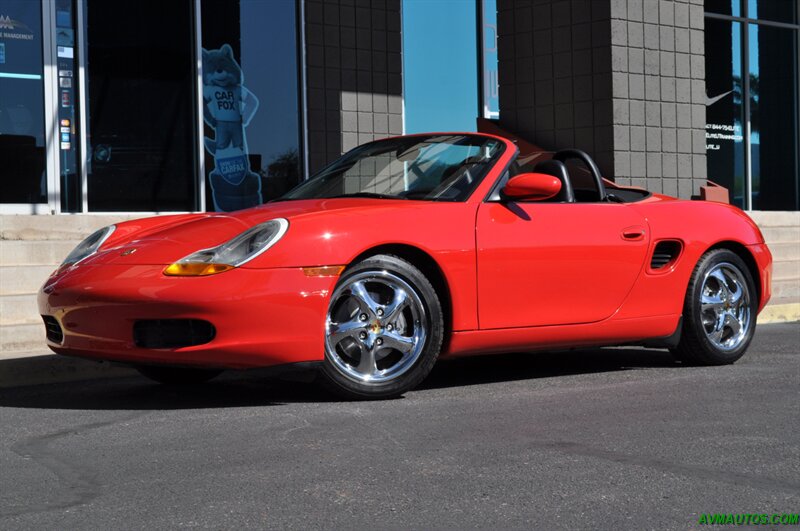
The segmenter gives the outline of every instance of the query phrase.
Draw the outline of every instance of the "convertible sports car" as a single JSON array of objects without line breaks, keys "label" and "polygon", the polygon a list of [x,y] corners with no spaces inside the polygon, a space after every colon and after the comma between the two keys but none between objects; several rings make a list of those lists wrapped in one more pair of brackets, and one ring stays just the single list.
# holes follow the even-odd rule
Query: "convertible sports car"
[{"label": "convertible sports car", "polygon": [[440,356],[630,344],[669,348],[682,361],[693,364],[731,364],[743,355],[753,337],[757,314],[770,299],[771,255],[757,226],[737,208],[719,203],[680,200],[606,182],[589,156],[579,150],[564,150],[530,168],[520,168],[517,146],[505,138],[481,134],[437,133],[390,138],[363,145],[349,152],[277,201],[239,212],[160,216],[121,223],[97,231],[80,244],[43,285],[38,300],[50,347],[57,353],[132,364],[147,376],[162,382],[205,381],[223,370],[291,364],[316,367],[329,386],[352,398],[378,398],[398,395],[420,384]]}]

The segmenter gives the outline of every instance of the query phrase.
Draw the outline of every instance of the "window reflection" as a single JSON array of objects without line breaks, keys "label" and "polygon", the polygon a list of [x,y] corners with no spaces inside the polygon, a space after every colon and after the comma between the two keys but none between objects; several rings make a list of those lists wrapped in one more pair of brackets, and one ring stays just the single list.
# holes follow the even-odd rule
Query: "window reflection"
[{"label": "window reflection", "polygon": [[47,185],[45,167],[44,111],[41,3],[22,0],[0,0],[0,12],[4,17],[3,38],[0,38],[0,183],[0,203],[47,203]]},{"label": "window reflection", "polygon": [[796,0],[747,0],[748,4],[748,18],[769,20],[794,24],[798,24],[797,4]]},{"label": "window reflection", "polygon": [[741,0],[705,0],[705,10],[708,12],[726,15],[741,16]]},{"label": "window reflection", "polygon": [[706,123],[706,142],[708,173],[709,179],[725,187],[730,191],[731,201],[741,208],[745,208],[745,177],[743,132],[744,128],[743,117],[742,42],[741,23],[712,19],[706,19],[706,90],[707,94]]},{"label": "window reflection", "polygon": [[482,118],[495,119],[499,118],[499,90],[498,67],[497,5],[497,0],[482,0],[480,4],[482,8],[482,88]]},{"label": "window reflection", "polygon": [[251,207],[280,196],[300,181],[297,62],[296,7],[292,0],[272,0],[268,2],[248,0],[202,0],[203,87],[205,134],[205,156],[207,209],[211,211],[228,211]]},{"label": "window reflection", "polygon": [[[707,112],[706,137],[707,159],[709,178],[728,188],[731,193],[731,202],[741,207],[759,210],[793,210],[800,207],[800,174],[798,126],[798,30],[749,20],[742,22],[707,16],[705,23]],[[766,3],[749,0],[748,15],[765,14]],[[770,4],[795,4],[791,2],[775,2]],[[749,138],[744,136],[749,124]]]},{"label": "window reflection", "polygon": [[798,173],[796,156],[799,144],[795,119],[797,115],[797,95],[796,88],[797,70],[796,31],[783,28],[749,24],[750,106],[753,210],[794,210],[800,206],[797,181]]},{"label": "window reflection", "polygon": [[402,0],[405,117],[406,133],[438,131],[475,131],[478,112],[478,79],[477,58],[478,46],[475,29],[477,17],[476,3],[472,0],[434,1],[426,0]]}]

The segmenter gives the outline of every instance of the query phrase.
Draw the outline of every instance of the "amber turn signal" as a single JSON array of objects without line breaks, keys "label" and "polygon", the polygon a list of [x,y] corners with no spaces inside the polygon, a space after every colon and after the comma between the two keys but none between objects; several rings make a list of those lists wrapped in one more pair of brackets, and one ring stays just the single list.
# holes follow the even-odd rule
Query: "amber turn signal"
[{"label": "amber turn signal", "polygon": [[164,269],[163,274],[169,276],[205,276],[217,274],[228,270],[233,269],[234,265],[196,262],[181,263],[176,262]]},{"label": "amber turn signal", "polygon": [[342,265],[340,266],[331,266],[309,267],[304,267],[303,271],[305,275],[310,277],[317,276],[338,276],[346,267]]}]

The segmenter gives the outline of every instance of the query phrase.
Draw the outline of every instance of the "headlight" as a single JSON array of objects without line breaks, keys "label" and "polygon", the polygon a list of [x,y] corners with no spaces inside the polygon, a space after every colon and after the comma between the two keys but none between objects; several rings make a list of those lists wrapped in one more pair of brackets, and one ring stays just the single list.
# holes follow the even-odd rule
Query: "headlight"
[{"label": "headlight", "polygon": [[217,274],[239,266],[253,259],[258,256],[280,240],[287,230],[289,224],[286,219],[278,218],[257,225],[243,232],[232,239],[215,247],[195,252],[168,266],[164,271],[164,275],[175,276],[203,276]]},{"label": "headlight", "polygon": [[116,225],[110,225],[94,232],[80,243],[67,257],[62,263],[61,267],[73,265],[94,254],[116,229]]}]

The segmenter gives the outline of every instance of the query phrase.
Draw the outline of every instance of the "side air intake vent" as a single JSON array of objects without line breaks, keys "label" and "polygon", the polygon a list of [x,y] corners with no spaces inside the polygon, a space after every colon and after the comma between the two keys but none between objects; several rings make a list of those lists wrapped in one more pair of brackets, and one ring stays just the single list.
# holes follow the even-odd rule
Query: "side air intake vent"
[{"label": "side air intake vent", "polygon": [[653,270],[660,270],[673,262],[678,256],[681,250],[681,244],[677,241],[660,241],[656,246],[651,259],[650,268]]}]

